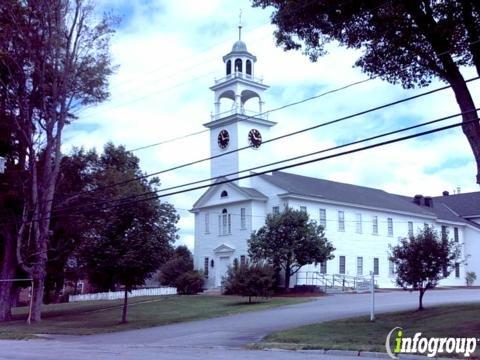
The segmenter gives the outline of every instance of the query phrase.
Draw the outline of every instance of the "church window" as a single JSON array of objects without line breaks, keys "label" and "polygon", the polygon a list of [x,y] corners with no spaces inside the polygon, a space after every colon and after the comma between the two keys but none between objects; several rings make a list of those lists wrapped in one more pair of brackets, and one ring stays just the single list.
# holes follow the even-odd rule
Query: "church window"
[{"label": "church window", "polygon": [[205,278],[208,278],[209,272],[209,259],[210,258],[206,257],[204,259],[204,274]]},{"label": "church window", "polygon": [[460,278],[460,265],[459,263],[455,263],[455,276],[456,278]]},{"label": "church window", "polygon": [[372,216],[372,232],[374,235],[378,235],[378,216]]},{"label": "church window", "polygon": [[246,210],[245,208],[241,208],[240,211],[241,228],[242,229],[246,229]]},{"label": "church window", "polygon": [[205,233],[208,234],[209,234],[210,230],[209,232],[209,213],[207,213],[209,212],[205,213]]},{"label": "church window", "polygon": [[231,216],[232,215],[228,214],[228,234],[231,234]]},{"label": "church window", "polygon": [[362,223],[362,217],[361,213],[356,213],[356,233],[362,234],[361,233],[363,232]]},{"label": "church window", "polygon": [[391,218],[387,218],[387,233],[389,237],[393,236],[393,219]]},{"label": "church window", "polygon": [[233,265],[234,269],[236,270],[238,269],[238,265],[239,263],[238,258],[234,258]]},{"label": "church window", "polygon": [[373,261],[373,274],[375,275],[379,275],[379,258],[374,258]]},{"label": "church window", "polygon": [[224,189],[221,193],[220,197],[222,198],[227,197],[228,197],[228,192],[225,190]]},{"label": "church window", "polygon": [[240,260],[240,264],[241,266],[245,266],[246,264],[246,257],[245,255],[241,255]]},{"label": "church window", "polygon": [[345,218],[344,211],[338,211],[338,231],[345,231]]},{"label": "church window", "polygon": [[339,259],[339,273],[341,274],[345,274],[346,270],[346,261],[345,256],[340,256]]},{"label": "church window", "polygon": [[447,226],[443,225],[441,227],[441,234],[442,238],[446,238],[447,234]]},{"label": "church window", "polygon": [[408,223],[408,233],[410,237],[414,235],[413,223],[414,222],[410,221]]},{"label": "church window", "polygon": [[251,60],[247,60],[246,63],[246,72],[248,75],[252,75],[252,64]]},{"label": "church window", "polygon": [[306,214],[307,210],[307,207],[305,206],[300,206],[300,211],[305,212]]},{"label": "church window", "polygon": [[272,209],[273,216],[274,215],[278,215],[280,213],[279,206],[274,206]]},{"label": "church window", "polygon": [[228,211],[225,209],[222,210],[221,221],[221,229],[220,234],[222,235],[226,235],[231,234],[231,214],[228,214]]},{"label": "church window", "polygon": [[363,257],[357,257],[357,275],[363,275]]},{"label": "church window", "polygon": [[327,272],[327,262],[325,261],[323,262],[321,262],[320,265],[320,273],[322,274],[326,274]]},{"label": "church window", "polygon": [[320,225],[324,228],[322,229],[326,229],[326,209],[319,209],[319,225]]},{"label": "church window", "polygon": [[236,59],[235,62],[235,71],[238,72],[242,72],[242,60],[240,59]]},{"label": "church window", "polygon": [[226,64],[226,75],[230,75],[231,73],[231,60],[228,60]]},{"label": "church window", "polygon": [[459,232],[457,227],[454,227],[454,240],[455,242],[459,242]]},{"label": "church window", "polygon": [[389,260],[389,275],[391,276],[395,275],[395,265],[393,261]]}]

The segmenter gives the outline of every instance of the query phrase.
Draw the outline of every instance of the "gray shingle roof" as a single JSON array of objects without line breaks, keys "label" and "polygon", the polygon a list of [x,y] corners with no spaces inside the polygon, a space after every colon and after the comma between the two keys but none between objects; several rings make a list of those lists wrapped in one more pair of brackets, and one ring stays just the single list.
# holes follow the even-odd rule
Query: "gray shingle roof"
[{"label": "gray shingle roof", "polygon": [[[419,206],[413,202],[413,197],[403,196],[389,193],[382,190],[321,179],[282,172],[273,172],[272,175],[260,175],[263,179],[285,190],[287,193],[299,195],[319,197],[327,200],[362,205],[362,206],[382,208],[397,211],[413,213],[420,215],[433,216],[443,220],[467,223],[472,225],[471,222],[458,216],[448,208],[450,208],[461,215],[469,213],[473,215],[473,210],[480,214],[480,192],[467,194],[453,195],[446,197],[437,197],[433,198],[434,207]],[[454,209],[463,210],[458,211]]]},{"label": "gray shingle roof", "polygon": [[268,197],[255,189],[247,187],[239,187],[251,197],[253,198],[257,198],[268,199]]},{"label": "gray shingle roof", "polygon": [[434,197],[434,202],[439,202],[444,204],[461,216],[469,216],[480,215],[480,192],[471,192],[469,193],[464,193],[445,196]]}]

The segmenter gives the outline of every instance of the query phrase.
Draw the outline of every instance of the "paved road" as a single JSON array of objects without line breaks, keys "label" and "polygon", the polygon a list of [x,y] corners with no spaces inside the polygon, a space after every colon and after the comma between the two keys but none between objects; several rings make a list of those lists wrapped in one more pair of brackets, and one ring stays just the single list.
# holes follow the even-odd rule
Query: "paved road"
[{"label": "paved road", "polygon": [[[123,359],[223,359],[271,359],[306,359],[310,357],[321,358],[326,357],[315,354],[256,351],[251,351],[240,349],[246,344],[257,341],[270,332],[307,324],[369,313],[370,305],[370,295],[365,294],[357,295],[338,295],[319,298],[311,302],[262,311],[234,315],[225,317],[123,332],[88,336],[63,336],[50,340],[18,341],[0,341],[0,359],[111,359],[119,357]],[[376,300],[376,308],[378,312],[385,312],[416,308],[419,294],[404,292],[377,293]],[[480,301],[480,290],[441,290],[427,292],[424,299],[425,306],[437,304]]]}]

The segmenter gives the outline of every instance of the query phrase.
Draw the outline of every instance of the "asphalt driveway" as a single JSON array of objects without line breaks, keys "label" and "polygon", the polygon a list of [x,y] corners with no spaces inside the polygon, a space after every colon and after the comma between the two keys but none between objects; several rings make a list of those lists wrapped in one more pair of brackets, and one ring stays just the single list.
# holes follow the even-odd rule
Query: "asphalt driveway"
[{"label": "asphalt driveway", "polygon": [[[130,359],[226,359],[272,358],[280,359],[320,357],[316,354],[251,351],[240,349],[245,345],[259,340],[268,333],[297,326],[370,313],[370,294],[349,295],[345,294],[323,297],[307,303],[292,305],[263,311],[238,314],[230,316],[130,331],[86,336],[58,336],[53,339],[45,340],[15,341],[0,341],[0,359],[111,359],[115,358]],[[399,291],[376,294],[376,310],[380,313],[400,310],[413,309],[417,306],[418,294]],[[427,292],[424,299],[425,306],[450,303],[480,302],[480,289],[464,290],[439,290]]]}]

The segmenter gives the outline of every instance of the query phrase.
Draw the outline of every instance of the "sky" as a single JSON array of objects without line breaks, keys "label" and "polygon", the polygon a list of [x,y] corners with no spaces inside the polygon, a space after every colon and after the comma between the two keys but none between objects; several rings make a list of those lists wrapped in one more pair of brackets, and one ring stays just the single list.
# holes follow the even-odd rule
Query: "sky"
[{"label": "sky", "polygon": [[[110,11],[122,18],[111,43],[112,60],[119,67],[110,80],[111,99],[99,105],[78,111],[78,118],[65,132],[64,152],[68,152],[74,145],[101,150],[108,141],[132,149],[204,130],[203,124],[209,121],[213,108],[213,94],[209,87],[225,73],[222,56],[228,53],[238,36],[239,13],[242,8],[242,37],[251,53],[258,57],[254,70],[270,87],[266,93],[264,110],[274,109],[367,78],[354,64],[360,52],[346,49],[334,44],[329,45],[328,54],[313,63],[302,52],[284,51],[275,45],[274,28],[270,23],[271,9],[251,8],[251,2],[246,0],[175,1],[171,0],[129,1],[125,0],[99,0],[97,9],[99,13]],[[479,191],[475,181],[475,164],[469,145],[460,128],[383,147],[290,169],[290,172],[353,184],[378,188],[386,191],[409,196],[417,194],[439,196],[445,189],[453,193],[458,186],[462,192]],[[262,157],[265,163],[315,151],[460,112],[450,89],[372,113],[267,144],[262,147]],[[278,123],[271,132],[272,137],[305,128],[442,86],[441,82],[433,81],[429,88],[409,90],[375,79],[317,99],[270,113],[268,118]],[[160,171],[188,162],[208,157],[210,153],[208,131],[198,135],[133,152],[140,158],[142,170],[148,173]],[[161,199],[174,204],[180,216],[178,243],[194,248],[194,216],[188,211],[203,192],[199,190]],[[209,162],[204,162],[182,169],[159,174],[163,188],[209,178]],[[480,95],[480,81],[469,85],[477,100]],[[473,69],[462,69],[466,78],[475,77]],[[447,125],[461,120],[456,118],[441,124]]]}]

